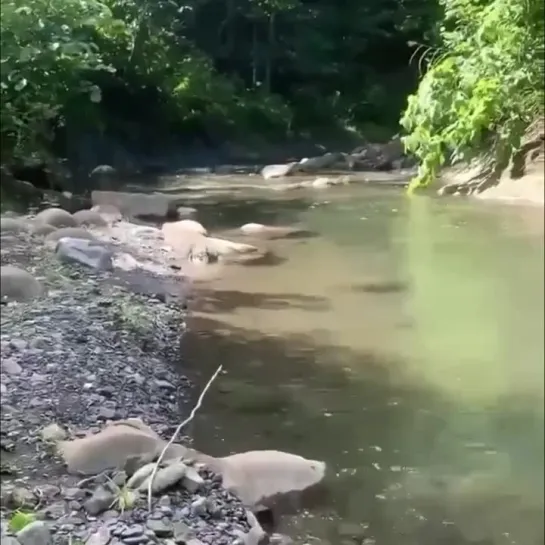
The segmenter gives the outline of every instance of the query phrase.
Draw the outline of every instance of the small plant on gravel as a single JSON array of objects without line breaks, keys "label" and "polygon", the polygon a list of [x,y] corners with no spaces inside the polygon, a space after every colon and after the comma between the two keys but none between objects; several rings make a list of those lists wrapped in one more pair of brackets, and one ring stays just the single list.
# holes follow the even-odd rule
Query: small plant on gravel
[{"label": "small plant on gravel", "polygon": [[147,319],[146,312],[142,305],[131,299],[124,298],[118,303],[116,311],[116,317],[119,321],[121,323],[128,326],[138,332],[144,332],[149,329],[149,324]]},{"label": "small plant on gravel", "polygon": [[135,503],[138,498],[138,491],[129,489],[125,486],[119,487],[113,480],[106,476],[107,479],[114,489],[116,495],[115,499],[110,506],[110,508],[117,508],[122,514],[126,509],[131,510]]},{"label": "small plant on gravel", "polygon": [[34,513],[18,510],[13,513],[8,523],[9,528],[11,532],[15,533],[21,530],[36,520],[36,517]]}]

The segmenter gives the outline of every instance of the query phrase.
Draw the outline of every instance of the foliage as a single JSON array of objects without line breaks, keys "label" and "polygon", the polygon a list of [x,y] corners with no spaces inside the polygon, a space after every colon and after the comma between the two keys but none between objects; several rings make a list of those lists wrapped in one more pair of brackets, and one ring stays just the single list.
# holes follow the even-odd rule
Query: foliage
[{"label": "foliage", "polygon": [[435,17],[434,4],[421,0],[388,1],[282,0],[67,0],[62,2],[1,0],[1,131],[3,151],[26,156],[47,147],[52,139],[69,126],[96,126],[103,131],[123,130],[127,138],[134,136],[133,124],[137,121],[148,132],[160,131],[206,137],[212,135],[223,140],[253,131],[282,136],[313,126],[357,126],[363,123],[395,127],[406,95],[416,83],[416,72],[408,67],[412,42],[424,42]]},{"label": "foliage", "polygon": [[444,11],[444,21],[440,31],[442,45],[440,49],[431,51],[430,65],[419,86],[417,93],[409,97],[407,108],[401,122],[409,135],[404,139],[406,148],[419,158],[420,166],[417,176],[411,183],[410,190],[427,185],[434,180],[443,164],[471,157],[486,145],[492,147],[492,154],[496,166],[505,165],[518,146],[525,129],[543,111],[544,97],[544,3],[540,0],[441,0]]},{"label": "foliage", "polygon": [[15,533],[21,530],[36,520],[36,514],[32,513],[18,510],[13,513],[8,523],[9,528],[11,532]]}]

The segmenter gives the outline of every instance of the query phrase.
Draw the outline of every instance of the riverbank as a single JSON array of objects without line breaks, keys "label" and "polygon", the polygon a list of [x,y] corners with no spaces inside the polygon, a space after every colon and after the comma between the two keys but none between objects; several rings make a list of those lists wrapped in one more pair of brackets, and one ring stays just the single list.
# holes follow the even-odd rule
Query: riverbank
[{"label": "riverbank", "polygon": [[[179,341],[184,324],[184,313],[180,301],[165,301],[154,295],[133,293],[110,282],[106,274],[60,264],[55,255],[39,236],[21,232],[2,236],[2,264],[24,268],[48,292],[47,296],[3,304],[1,341],[2,359],[2,542],[17,543],[3,534],[9,532],[17,509],[30,513],[32,523],[16,534],[20,544],[77,543],[155,543],[174,537],[178,543],[205,544],[231,544],[248,533],[250,527],[243,504],[223,489],[213,474],[200,469],[201,485],[154,497],[151,514],[146,512],[144,493],[129,506],[120,501],[119,491],[126,489],[127,471],[110,472],[85,481],[79,476],[67,473],[52,444],[58,441],[91,436],[112,422],[120,423],[136,418],[150,425],[159,436],[170,437],[188,407],[190,382],[174,368],[179,362]],[[26,278],[27,286],[19,289],[28,294],[32,282]],[[3,296],[12,289],[8,286],[3,285]],[[3,270],[2,283],[8,283]]]}]

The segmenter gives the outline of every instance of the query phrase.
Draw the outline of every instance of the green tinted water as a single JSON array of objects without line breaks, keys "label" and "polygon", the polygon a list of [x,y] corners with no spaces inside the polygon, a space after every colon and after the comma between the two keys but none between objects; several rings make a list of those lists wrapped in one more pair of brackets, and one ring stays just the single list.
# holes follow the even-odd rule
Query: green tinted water
[{"label": "green tinted water", "polygon": [[541,545],[543,541],[544,426],[544,265],[543,210],[505,207],[461,200],[445,201],[427,197],[408,199],[396,189],[356,188],[285,196],[276,200],[255,194],[200,205],[206,224],[217,232],[249,221],[280,224],[297,223],[318,233],[313,239],[267,242],[279,258],[276,266],[232,267],[219,278],[201,286],[192,305],[194,312],[185,342],[188,362],[203,383],[221,361],[228,370],[209,395],[193,428],[197,448],[213,454],[263,448],[280,449],[327,461],[332,471],[329,501],[314,509],[282,520],[282,529],[300,543],[342,545],[361,542],[383,545],[467,545]]}]

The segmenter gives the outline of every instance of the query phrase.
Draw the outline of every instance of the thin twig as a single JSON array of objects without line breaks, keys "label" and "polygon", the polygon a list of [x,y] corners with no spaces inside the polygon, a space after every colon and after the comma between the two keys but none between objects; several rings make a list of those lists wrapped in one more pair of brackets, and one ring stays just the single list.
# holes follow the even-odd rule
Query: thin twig
[{"label": "thin twig", "polygon": [[160,464],[166,452],[176,439],[181,430],[190,422],[193,420],[197,411],[201,406],[204,398],[209,388],[222,370],[223,366],[220,364],[215,372],[208,381],[199,397],[195,406],[192,410],[188,418],[179,425],[170,439],[162,450],[156,462],[152,473],[149,480],[148,489],[148,510],[151,511],[152,493],[152,485]]}]

